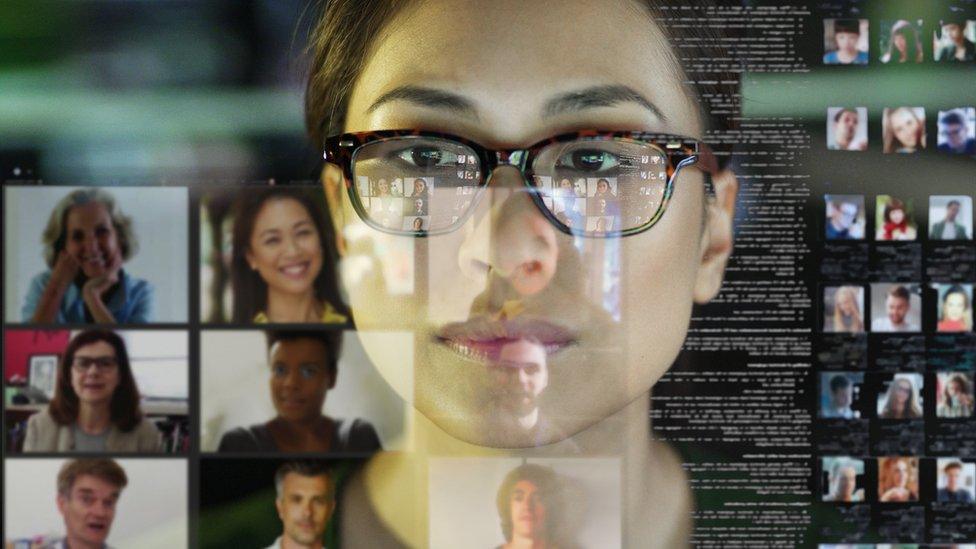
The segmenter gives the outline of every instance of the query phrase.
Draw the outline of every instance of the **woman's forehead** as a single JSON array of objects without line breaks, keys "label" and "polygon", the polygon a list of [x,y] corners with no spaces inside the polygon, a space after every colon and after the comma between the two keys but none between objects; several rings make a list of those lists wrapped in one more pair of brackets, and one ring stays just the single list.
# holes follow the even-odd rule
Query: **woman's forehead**
[{"label": "woman's forehead", "polygon": [[437,2],[422,2],[402,12],[377,42],[350,98],[347,131],[416,127],[461,131],[490,145],[515,146],[559,132],[586,127],[604,129],[641,129],[699,136],[700,128],[698,110],[682,83],[681,72],[666,39],[639,2],[612,0],[596,3],[579,0],[548,2],[446,0]]}]

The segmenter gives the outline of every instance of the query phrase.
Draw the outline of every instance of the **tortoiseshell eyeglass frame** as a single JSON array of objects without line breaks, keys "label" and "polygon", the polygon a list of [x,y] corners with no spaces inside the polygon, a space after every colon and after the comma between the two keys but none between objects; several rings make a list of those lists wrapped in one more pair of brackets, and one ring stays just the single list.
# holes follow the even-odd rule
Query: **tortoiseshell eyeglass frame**
[{"label": "tortoiseshell eyeglass frame", "polygon": [[[604,141],[621,140],[642,142],[659,150],[667,160],[665,189],[659,207],[645,224],[623,230],[611,230],[599,233],[566,225],[545,205],[539,192],[529,193],[541,213],[560,231],[569,235],[600,238],[630,236],[646,231],[660,220],[673,193],[676,175],[683,167],[694,166],[710,176],[719,172],[719,164],[711,148],[703,142],[692,138],[668,134],[627,131],[605,131],[585,130],[553,136],[522,149],[491,150],[469,139],[447,133],[416,130],[379,130],[375,131],[347,133],[330,137],[325,141],[324,160],[341,168],[349,197],[356,212],[367,225],[382,232],[399,235],[423,237],[452,232],[462,225],[474,209],[474,203],[488,183],[495,168],[509,164],[520,170],[525,185],[532,190],[537,189],[531,163],[544,148],[553,144],[575,141]],[[356,174],[353,169],[357,153],[365,144],[403,138],[436,138],[454,142],[469,148],[476,153],[480,162],[480,177],[475,184],[479,190],[467,211],[448,227],[436,230],[401,230],[384,226],[371,219],[353,183]],[[712,193],[709,178],[706,177],[707,191]]]}]

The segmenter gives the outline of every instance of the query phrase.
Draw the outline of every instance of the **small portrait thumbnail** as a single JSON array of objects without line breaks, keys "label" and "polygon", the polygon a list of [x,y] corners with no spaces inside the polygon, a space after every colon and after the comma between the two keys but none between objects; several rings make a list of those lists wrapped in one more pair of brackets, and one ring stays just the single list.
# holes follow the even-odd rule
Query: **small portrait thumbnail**
[{"label": "small portrait thumbnail", "polygon": [[143,324],[157,322],[186,322],[188,308],[187,250],[188,246],[188,192],[186,188],[168,187],[78,187],[35,186],[4,188],[4,254],[5,320],[41,324]]},{"label": "small portrait thumbnail", "polygon": [[915,221],[914,204],[912,200],[904,201],[896,197],[888,195],[878,195],[876,199],[876,241],[914,241],[917,237],[917,225]]},{"label": "small portrait thumbnail", "polygon": [[829,286],[824,288],[824,333],[859,333],[865,331],[864,318],[864,290],[861,286],[847,285],[843,286]]},{"label": "small portrait thumbnail", "polygon": [[825,198],[825,237],[829,240],[857,240],[864,239],[866,223],[864,195],[847,195],[827,194]]},{"label": "small portrait thumbnail", "polygon": [[940,18],[939,25],[933,33],[934,45],[933,49],[935,61],[948,63],[959,62],[971,62],[976,61],[976,21],[957,16]]},{"label": "small portrait thumbnail", "polygon": [[883,112],[883,124],[882,128],[883,152],[887,154],[900,153],[914,153],[926,148],[925,111],[923,107],[903,107],[885,108]]},{"label": "small portrait thumbnail", "polygon": [[940,502],[972,504],[976,501],[976,489],[974,485],[976,477],[976,463],[969,461],[964,461],[957,458],[938,458],[937,463],[937,481],[936,500]]},{"label": "small portrait thumbnail", "polygon": [[203,458],[200,464],[200,506],[199,547],[206,548],[241,547],[294,548],[330,548],[343,546],[339,524],[342,508],[342,494],[349,478],[361,464],[360,460],[340,459],[270,459],[253,458]]},{"label": "small portrait thumbnail", "polygon": [[879,51],[883,52],[880,58],[882,63],[920,63],[924,60],[923,46],[921,41],[923,21],[919,20],[912,21],[904,20],[881,20],[880,29]]},{"label": "small portrait thumbnail", "polygon": [[616,179],[612,180],[605,178],[592,178],[587,180],[587,196],[591,198],[602,198],[611,200],[616,199],[618,195],[617,190],[617,184]]},{"label": "small portrait thumbnail", "polygon": [[901,373],[892,375],[889,380],[883,382],[878,396],[877,405],[878,417],[882,419],[918,419],[923,417],[923,406],[921,394],[923,383],[923,375],[916,373]]},{"label": "small portrait thumbnail", "polygon": [[859,402],[862,388],[864,374],[859,372],[822,372],[820,378],[820,417],[830,419],[857,419],[862,415],[855,404]]},{"label": "small portrait thumbnail", "polygon": [[187,461],[182,459],[116,459],[88,457],[73,459],[4,459],[4,547],[50,549],[128,547],[188,547],[188,492]]},{"label": "small portrait thumbnail", "polygon": [[[339,294],[336,272],[336,260],[325,243],[334,239],[332,224],[326,222],[324,195],[321,186],[239,186],[207,190],[201,198],[200,225],[200,314],[203,322],[248,324],[289,323],[322,323],[341,324],[346,322],[345,306]],[[374,185],[372,191],[388,193],[387,182],[383,180]],[[371,192],[367,180],[354,186],[359,191]],[[402,198],[372,198],[378,203],[384,200],[402,202]],[[396,228],[400,226],[401,213],[396,212]]]},{"label": "small portrait thumbnail", "polygon": [[919,489],[919,460],[915,457],[880,457],[878,461],[878,497],[880,502],[886,503],[909,502],[918,501]]},{"label": "small portrait thumbnail", "polygon": [[937,145],[939,152],[955,154],[972,155],[976,154],[976,108],[970,107],[962,107],[944,111],[939,111]]},{"label": "small portrait thumbnail", "polygon": [[827,146],[829,150],[863,151],[867,149],[868,141],[868,120],[866,107],[829,107],[827,111]]},{"label": "small portrait thumbnail", "polygon": [[827,502],[842,503],[861,502],[865,500],[865,466],[863,460],[847,457],[823,457],[822,462],[822,501]]},{"label": "small portrait thumbnail", "polygon": [[423,216],[409,217],[404,217],[402,230],[412,231],[420,233],[427,231],[429,226],[429,216]]},{"label": "small portrait thumbnail", "polygon": [[362,367],[368,365],[356,337],[344,338],[342,330],[288,329],[269,330],[214,330],[201,333],[201,446],[203,452],[238,453],[311,453],[337,455],[371,454],[381,449],[381,436],[389,441],[405,433],[403,406],[374,369]]},{"label": "small portrait thumbnail", "polygon": [[91,453],[96,452],[153,454],[186,452],[189,446],[189,390],[188,333],[180,330],[124,330],[90,329],[78,331],[58,330],[17,330],[6,330],[4,337],[5,420],[8,452],[43,453]]},{"label": "small portrait thumbnail", "polygon": [[929,202],[929,240],[967,240],[971,238],[973,216],[972,197],[964,195],[932,195]]},{"label": "small portrait thumbnail", "polygon": [[621,547],[621,495],[620,460],[615,458],[539,458],[527,460],[504,458],[469,458],[431,458],[428,470],[430,502],[430,546],[464,549],[490,547]]},{"label": "small portrait thumbnail", "polygon": [[922,300],[919,286],[915,284],[887,283],[871,283],[871,290],[872,332],[919,332],[921,328],[921,318]]},{"label": "small portrait thumbnail", "polygon": [[869,23],[867,19],[824,19],[824,40],[825,54],[823,58],[823,63],[829,65],[864,65],[868,64]]},{"label": "small portrait thumbnail", "polygon": [[410,188],[410,192],[407,196],[411,198],[422,198],[426,200],[430,197],[432,188],[432,181],[418,177],[413,179],[412,185]]},{"label": "small portrait thumbnail", "polygon": [[937,315],[938,321],[937,332],[967,332],[972,331],[973,324],[972,303],[973,284],[937,284],[934,285],[939,297]]},{"label": "small portrait thumbnail", "polygon": [[937,398],[936,415],[940,418],[968,418],[973,417],[974,409],[974,372],[948,371],[937,373],[937,379],[936,400]]}]

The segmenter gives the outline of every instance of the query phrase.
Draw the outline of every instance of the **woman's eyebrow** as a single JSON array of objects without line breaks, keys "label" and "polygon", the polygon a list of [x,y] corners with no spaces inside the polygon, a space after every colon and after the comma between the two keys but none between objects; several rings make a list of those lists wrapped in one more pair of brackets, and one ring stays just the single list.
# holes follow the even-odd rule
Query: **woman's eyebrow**
[{"label": "woman's eyebrow", "polygon": [[[634,89],[624,85],[605,85],[582,88],[558,94],[547,101],[542,110],[542,116],[546,118],[569,112],[576,112],[592,108],[607,107],[626,102],[635,103],[647,110],[662,122],[667,122],[668,118],[664,114],[657,106]],[[386,103],[398,100],[403,100],[425,107],[448,110],[473,119],[479,119],[476,103],[462,95],[444,90],[405,84],[383,94],[370,105],[366,112],[370,113]]]},{"label": "woman's eyebrow", "polygon": [[610,107],[623,102],[635,103],[648,110],[662,122],[667,122],[667,118],[660,109],[649,100],[635,90],[625,85],[606,85],[604,86],[593,86],[559,94],[547,101],[542,111],[543,117],[550,117],[569,112],[575,112],[598,107]]},{"label": "woman's eyebrow", "polygon": [[365,111],[369,114],[386,103],[398,100],[404,100],[420,106],[448,110],[477,120],[478,114],[474,102],[463,96],[449,91],[411,85],[403,85],[383,94]]}]

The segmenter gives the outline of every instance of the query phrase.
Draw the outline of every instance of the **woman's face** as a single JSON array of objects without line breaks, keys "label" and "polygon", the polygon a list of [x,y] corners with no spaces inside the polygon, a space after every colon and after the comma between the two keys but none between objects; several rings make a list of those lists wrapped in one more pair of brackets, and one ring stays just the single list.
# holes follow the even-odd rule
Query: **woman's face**
[{"label": "woman's face", "polygon": [[949,381],[947,389],[948,393],[951,397],[956,397],[964,392],[960,382],[955,379]]},{"label": "woman's face", "polygon": [[109,275],[121,265],[121,252],[116,231],[107,208],[97,201],[71,207],[66,217],[65,232],[65,251],[77,261],[86,277],[91,278]]},{"label": "woman's face", "polygon": [[856,299],[853,292],[845,291],[839,291],[839,296],[838,305],[841,312],[845,315],[851,316],[859,312]]},{"label": "woman's face", "polygon": [[600,180],[597,184],[597,191],[602,194],[608,192],[609,190],[609,185],[607,181],[605,180]]},{"label": "woman's face", "polygon": [[892,479],[895,486],[903,488],[907,485],[909,478],[907,462],[898,460],[892,470]]},{"label": "woman's face", "polygon": [[911,111],[907,109],[897,109],[891,116],[892,130],[896,138],[905,148],[914,149],[919,145],[918,141],[919,121]]},{"label": "woman's face", "polygon": [[327,391],[335,384],[327,360],[327,350],[322,342],[312,339],[300,338],[292,340],[281,340],[272,347],[270,353],[270,388],[273,403],[279,418],[291,421],[302,421],[318,418],[321,414]]},{"label": "woman's face", "polygon": [[285,293],[299,294],[313,291],[313,285],[323,266],[322,244],[316,226],[305,207],[293,198],[270,198],[261,208],[256,216],[246,257],[252,269],[256,270],[272,290]]},{"label": "woman's face", "polygon": [[967,299],[965,294],[956,292],[947,295],[944,300],[943,309],[945,317],[947,320],[962,321],[967,310]]},{"label": "woman's face", "polygon": [[390,190],[388,182],[384,179],[380,179],[377,184],[379,196],[383,196],[388,195]]},{"label": "woman's face", "polygon": [[897,51],[904,55],[907,49],[907,40],[905,35],[901,32],[894,33],[893,43]]},{"label": "woman's face", "polygon": [[528,480],[519,480],[513,488],[511,499],[511,516],[513,527],[513,534],[524,538],[535,539],[545,535],[546,507],[535,484]]},{"label": "woman's face", "polygon": [[852,467],[848,466],[843,468],[839,471],[839,476],[837,488],[838,494],[845,500],[850,500],[856,485],[856,470]]},{"label": "woman's face", "polygon": [[896,208],[889,211],[889,218],[891,222],[897,225],[902,223],[905,219],[905,214],[903,209]]},{"label": "woman's face", "polygon": [[912,388],[909,382],[905,380],[899,380],[896,384],[896,389],[893,396],[896,404],[900,410],[910,399],[912,392]]},{"label": "woman's face", "polygon": [[71,367],[71,377],[72,387],[81,402],[87,404],[105,404],[109,403],[115,390],[119,384],[120,378],[116,354],[113,346],[102,340],[80,347],[76,350]]},{"label": "woman's face", "polygon": [[425,192],[426,186],[425,180],[420,179],[414,180],[414,195],[417,196],[421,195]]},{"label": "woman's face", "polygon": [[[548,441],[560,440],[612,414],[648,389],[672,363],[684,339],[693,300],[706,301],[717,291],[723,266],[705,259],[710,231],[703,231],[703,177],[696,169],[682,171],[666,214],[651,230],[628,238],[574,238],[556,230],[532,202],[519,172],[509,165],[497,168],[465,224],[454,232],[422,239],[382,234],[363,225],[344,193],[326,193],[334,200],[342,200],[339,231],[348,250],[343,264],[386,266],[391,259],[376,250],[399,250],[408,259],[410,295],[394,295],[388,283],[344,269],[343,278],[364,349],[390,384],[426,416],[454,436],[483,445],[526,446],[538,443],[538,435],[520,430],[490,395],[497,393],[491,366],[503,344],[533,337],[546,345],[551,382],[539,411],[553,429],[540,437]],[[345,130],[417,129],[449,132],[497,149],[528,146],[556,134],[584,129],[641,130],[701,137],[697,105],[685,92],[665,38],[636,2],[540,2],[451,0],[447,2],[420,2],[403,12],[378,42],[351,94]],[[570,100],[595,88],[633,91],[598,105]],[[340,173],[332,167],[324,174],[330,188],[342,185]],[[390,330],[404,334],[402,345],[389,345]],[[414,89],[394,100],[381,100],[393,90]],[[428,93],[450,101],[410,100]],[[435,208],[443,189],[434,189],[428,201]],[[412,372],[402,350],[412,348]],[[611,260],[620,271],[606,275]]]}]

